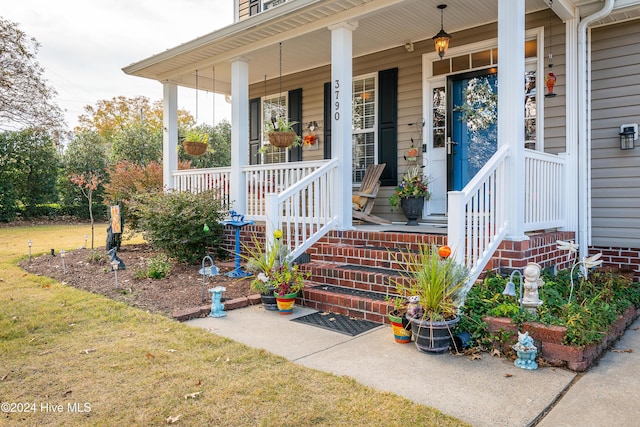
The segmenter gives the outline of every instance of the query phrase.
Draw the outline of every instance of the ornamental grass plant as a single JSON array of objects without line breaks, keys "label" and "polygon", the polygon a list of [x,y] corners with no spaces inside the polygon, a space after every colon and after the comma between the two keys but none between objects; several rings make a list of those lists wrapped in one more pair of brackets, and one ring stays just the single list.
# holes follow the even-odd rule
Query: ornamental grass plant
[{"label": "ornamental grass plant", "polygon": [[402,280],[392,279],[399,294],[409,296],[418,296],[421,310],[420,319],[428,321],[438,321],[451,320],[457,316],[458,308],[457,302],[459,294],[468,278],[468,268],[456,262],[454,258],[449,256],[441,256],[439,247],[422,244],[416,252],[407,251],[397,259],[403,266]]}]

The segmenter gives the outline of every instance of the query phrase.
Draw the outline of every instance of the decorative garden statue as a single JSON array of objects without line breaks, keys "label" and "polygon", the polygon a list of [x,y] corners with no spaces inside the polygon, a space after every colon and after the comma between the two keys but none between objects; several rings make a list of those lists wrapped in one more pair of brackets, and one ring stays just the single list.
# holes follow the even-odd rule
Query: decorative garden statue
[{"label": "decorative garden statue", "polygon": [[540,277],[541,268],[539,264],[531,262],[530,261],[524,270],[524,289],[522,299],[522,303],[523,307],[533,314],[536,314],[536,309],[544,303],[539,298],[538,288],[544,285],[544,281]]},{"label": "decorative garden statue", "polygon": [[114,269],[115,265],[116,262],[117,264],[117,269],[119,270],[123,270],[127,269],[123,261],[117,255],[117,250],[115,247],[107,251],[107,255],[109,255],[110,259],[110,265],[112,266],[112,270]]},{"label": "decorative garden statue", "polygon": [[537,353],[537,349],[534,344],[533,338],[529,336],[528,331],[523,334],[518,331],[518,343],[513,345],[512,348],[517,353],[517,358],[514,362],[514,365],[523,369],[534,370],[538,368],[538,366],[535,360]]}]

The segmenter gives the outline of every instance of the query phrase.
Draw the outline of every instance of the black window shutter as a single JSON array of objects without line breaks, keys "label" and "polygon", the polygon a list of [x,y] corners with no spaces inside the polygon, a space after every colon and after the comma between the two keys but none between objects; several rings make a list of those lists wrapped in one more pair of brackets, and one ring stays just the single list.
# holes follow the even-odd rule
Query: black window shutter
[{"label": "black window shutter", "polygon": [[260,155],[259,151],[261,143],[261,115],[260,111],[261,101],[260,97],[249,100],[249,164],[260,164]]},{"label": "black window shutter", "polygon": [[397,100],[398,90],[397,86],[398,76],[398,68],[379,71],[378,108],[378,163],[387,163],[380,179],[383,186],[397,186],[397,158],[398,154],[397,143]]},{"label": "black window shutter", "polygon": [[[289,91],[288,96],[288,117],[290,121],[297,122],[293,127],[293,129],[298,135],[302,136],[302,88]],[[290,162],[298,161],[302,161],[303,154],[301,145],[296,147],[290,148],[289,159]]]},{"label": "black window shutter", "polygon": [[249,3],[249,15],[252,16],[259,13],[260,11],[260,0],[250,0]]},{"label": "black window shutter", "polygon": [[324,144],[324,159],[331,159],[331,127],[332,123],[331,110],[331,86],[330,82],[324,83],[324,132],[323,136]]}]

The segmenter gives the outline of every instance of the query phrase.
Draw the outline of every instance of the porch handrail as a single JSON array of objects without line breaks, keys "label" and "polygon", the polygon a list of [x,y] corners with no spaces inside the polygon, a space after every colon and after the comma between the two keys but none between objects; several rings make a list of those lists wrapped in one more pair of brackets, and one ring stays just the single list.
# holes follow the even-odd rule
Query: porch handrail
[{"label": "porch handrail", "polygon": [[318,161],[309,161],[277,163],[258,165],[246,165],[242,167],[242,173],[245,174],[245,185],[246,207],[245,217],[260,221],[266,220],[265,205],[265,195],[269,193],[277,193],[283,191],[295,183],[299,181],[327,163],[326,159]]},{"label": "porch handrail", "polygon": [[265,196],[266,222],[266,236],[267,248],[274,241],[273,232],[277,229],[283,230],[283,243],[289,247],[293,259],[297,258],[333,228],[337,222],[335,204],[331,196],[334,192],[330,189],[338,184],[336,178],[338,163],[337,158],[325,162],[322,166],[279,193],[270,193]]},{"label": "porch handrail", "polygon": [[505,161],[510,152],[507,145],[500,147],[475,176],[461,191],[448,191],[448,242],[458,262],[467,266],[470,271],[470,277],[462,293],[464,297],[486,265],[504,238],[508,230],[505,211],[506,200],[505,173]]},{"label": "porch handrail", "polygon": [[525,149],[525,192],[524,231],[530,231],[544,229],[566,227],[564,203],[567,199],[565,193],[565,170],[566,158],[564,154],[558,155],[527,149]]}]

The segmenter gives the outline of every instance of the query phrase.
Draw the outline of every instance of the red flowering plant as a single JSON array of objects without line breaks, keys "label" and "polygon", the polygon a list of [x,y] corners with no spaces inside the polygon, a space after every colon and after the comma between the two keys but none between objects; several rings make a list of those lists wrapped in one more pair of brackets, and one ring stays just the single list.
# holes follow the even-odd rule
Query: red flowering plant
[{"label": "red flowering plant", "polygon": [[393,207],[397,207],[400,203],[400,199],[411,197],[423,197],[428,201],[430,197],[430,193],[428,189],[429,178],[421,173],[421,166],[415,166],[408,169],[403,177],[401,182],[389,199],[390,205]]}]

